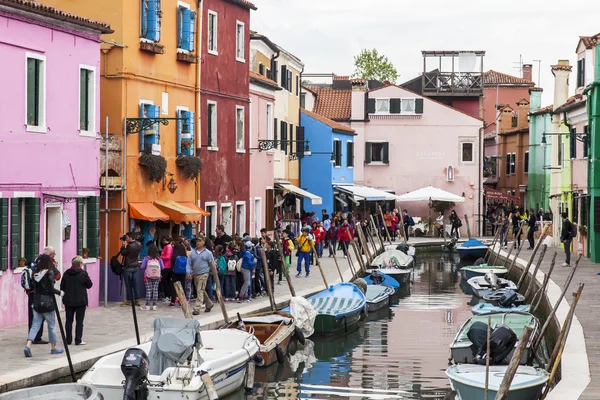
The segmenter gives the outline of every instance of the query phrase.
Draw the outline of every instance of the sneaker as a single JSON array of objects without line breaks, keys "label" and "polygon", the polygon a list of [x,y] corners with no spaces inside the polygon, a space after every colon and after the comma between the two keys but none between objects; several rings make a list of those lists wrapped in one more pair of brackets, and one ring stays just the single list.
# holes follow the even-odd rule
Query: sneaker
[{"label": "sneaker", "polygon": [[131,302],[129,301],[125,301],[121,303],[121,306],[131,306]]},{"label": "sneaker", "polygon": [[205,312],[207,313],[211,311],[214,306],[214,304],[209,307],[206,307]]},{"label": "sneaker", "polygon": [[561,267],[570,267],[570,264],[569,264],[565,262],[566,263],[561,264]]},{"label": "sneaker", "polygon": [[51,353],[49,354],[54,355],[58,355],[64,353],[64,349],[57,348],[53,348],[52,350],[51,348]]},{"label": "sneaker", "polygon": [[157,309],[157,306],[155,305],[153,306],[152,306],[151,310],[154,311],[158,310]]},{"label": "sneaker", "polygon": [[301,273],[297,273],[296,278],[300,277],[301,275]]},{"label": "sneaker", "polygon": [[135,305],[138,306],[140,306],[140,302],[139,301],[135,301]]},{"label": "sneaker", "polygon": [[169,305],[169,307],[174,307],[177,305],[175,303],[171,302]]},{"label": "sneaker", "polygon": [[83,341],[79,343],[74,344],[77,346],[82,346],[86,345],[86,342]]},{"label": "sneaker", "polygon": [[26,346],[24,349],[24,353],[25,357],[29,358],[33,356],[32,355],[30,348]]},{"label": "sneaker", "polygon": [[310,275],[310,273],[306,273],[306,277],[307,279]]},{"label": "sneaker", "polygon": [[193,314],[194,315],[198,315],[201,313],[197,311],[193,311],[192,315]]},{"label": "sneaker", "polygon": [[245,301],[241,298],[239,298],[235,301],[237,301],[237,303],[241,303]]},{"label": "sneaker", "polygon": [[162,300],[162,303],[170,303],[170,299],[166,298]]},{"label": "sneaker", "polygon": [[282,281],[278,281],[277,284],[278,285],[282,285]]},{"label": "sneaker", "polygon": [[140,310],[145,311],[149,311],[150,309],[151,308],[147,305],[140,307]]}]

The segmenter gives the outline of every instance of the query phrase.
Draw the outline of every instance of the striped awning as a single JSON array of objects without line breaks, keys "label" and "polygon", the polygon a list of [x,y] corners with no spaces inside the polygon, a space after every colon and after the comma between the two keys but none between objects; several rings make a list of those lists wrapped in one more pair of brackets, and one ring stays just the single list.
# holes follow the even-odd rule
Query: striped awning
[{"label": "striped awning", "polygon": [[169,219],[175,223],[200,223],[206,212],[201,212],[199,207],[193,206],[193,208],[174,201],[158,200],[153,203],[162,211],[168,215]]}]

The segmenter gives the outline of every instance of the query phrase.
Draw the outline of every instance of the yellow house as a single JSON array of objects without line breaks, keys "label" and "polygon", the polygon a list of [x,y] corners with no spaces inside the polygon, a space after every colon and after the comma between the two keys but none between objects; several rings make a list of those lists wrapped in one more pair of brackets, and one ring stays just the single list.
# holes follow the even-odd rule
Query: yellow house
[{"label": "yellow house", "polygon": [[[115,255],[120,245],[119,237],[125,232],[137,231],[144,243],[168,235],[192,235],[204,212],[196,206],[199,198],[197,148],[200,147],[199,128],[200,65],[198,59],[200,44],[201,10],[197,10],[197,2],[190,0],[105,0],[101,2],[82,0],[41,0],[41,2],[78,15],[111,23],[115,33],[102,36],[100,73],[101,77],[101,134],[109,133],[108,151],[102,141],[100,158],[102,175],[98,180],[102,190],[101,208],[108,213],[109,239],[109,255]],[[104,241],[105,219],[101,214],[101,236]],[[108,170],[104,165],[108,153]]]}]

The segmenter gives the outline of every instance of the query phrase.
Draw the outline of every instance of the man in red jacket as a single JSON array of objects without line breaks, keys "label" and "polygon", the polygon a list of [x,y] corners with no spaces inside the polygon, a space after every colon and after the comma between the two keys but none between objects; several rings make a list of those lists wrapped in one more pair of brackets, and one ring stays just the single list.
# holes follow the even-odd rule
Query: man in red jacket
[{"label": "man in red jacket", "polygon": [[348,224],[348,220],[344,218],[343,224],[339,227],[337,240],[342,242],[342,246],[344,253],[344,257],[347,258],[348,254],[349,245],[354,236],[353,228]]}]

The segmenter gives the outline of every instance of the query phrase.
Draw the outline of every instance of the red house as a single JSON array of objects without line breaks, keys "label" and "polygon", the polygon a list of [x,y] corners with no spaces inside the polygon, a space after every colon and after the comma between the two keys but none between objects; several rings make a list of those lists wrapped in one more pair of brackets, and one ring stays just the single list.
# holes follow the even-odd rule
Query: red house
[{"label": "red house", "polygon": [[241,235],[248,230],[247,222],[249,194],[249,132],[250,123],[249,76],[250,48],[249,44],[250,12],[257,9],[253,4],[245,0],[203,0],[202,26],[201,85],[200,105],[202,126],[201,131],[201,158],[203,163],[200,184],[201,204],[211,215],[206,218],[204,228],[207,235],[214,234],[217,223],[224,225],[227,234],[237,233]]}]

